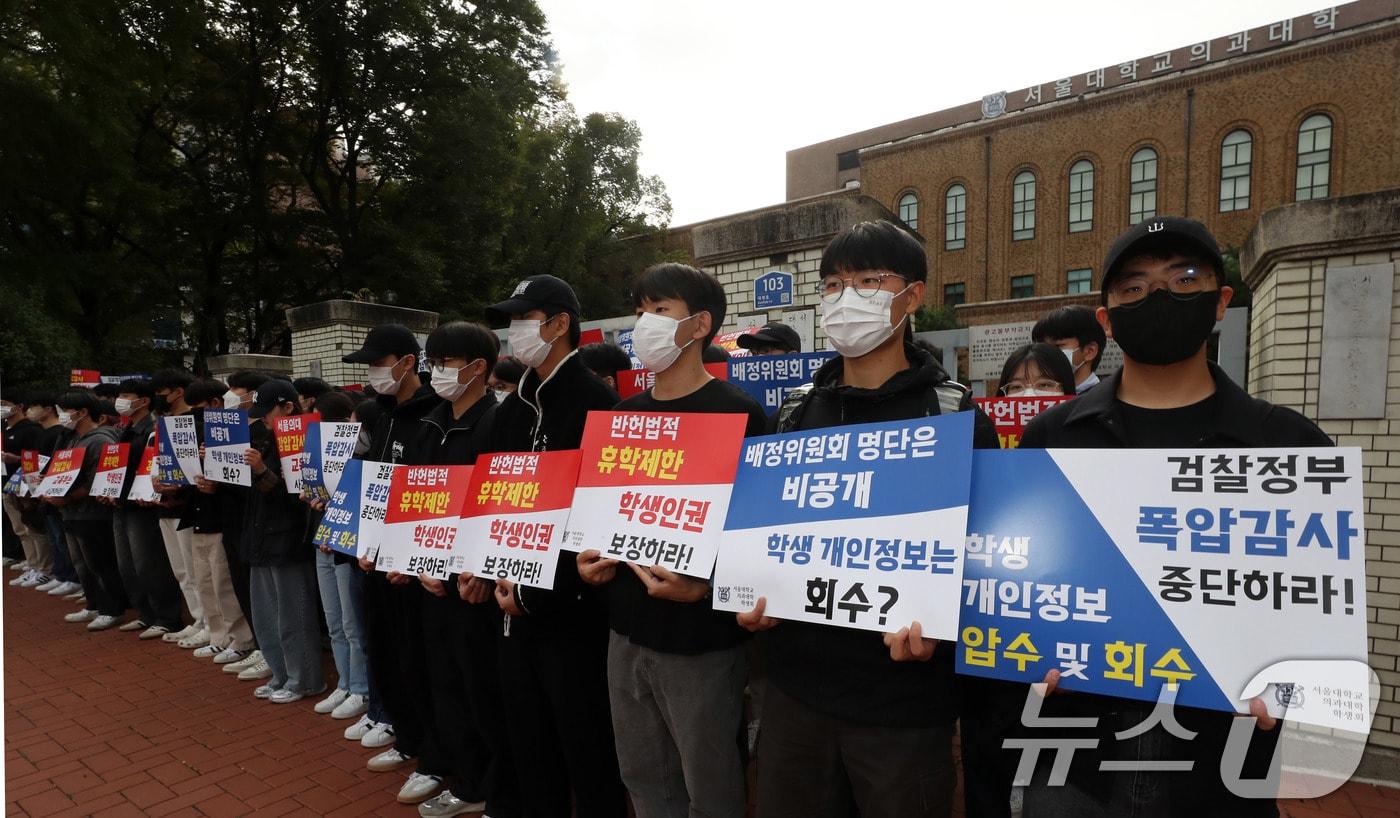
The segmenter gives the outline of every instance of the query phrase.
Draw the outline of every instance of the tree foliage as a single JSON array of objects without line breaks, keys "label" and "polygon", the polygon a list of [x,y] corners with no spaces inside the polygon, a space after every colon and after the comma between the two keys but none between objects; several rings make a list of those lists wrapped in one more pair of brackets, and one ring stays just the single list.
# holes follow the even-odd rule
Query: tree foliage
[{"label": "tree foliage", "polygon": [[[569,106],[547,37],[545,18],[532,0],[68,0],[6,0],[0,16],[0,197],[0,371],[7,380],[51,378],[69,366],[130,371],[230,351],[290,353],[285,308],[331,297],[369,297],[470,319],[521,276],[548,271],[574,283],[591,316],[624,311],[625,279],[655,253],[671,209],[660,181],[639,172],[640,134],[635,124],[617,115],[579,115]],[[172,344],[153,343],[152,324],[160,319],[179,328]]]}]

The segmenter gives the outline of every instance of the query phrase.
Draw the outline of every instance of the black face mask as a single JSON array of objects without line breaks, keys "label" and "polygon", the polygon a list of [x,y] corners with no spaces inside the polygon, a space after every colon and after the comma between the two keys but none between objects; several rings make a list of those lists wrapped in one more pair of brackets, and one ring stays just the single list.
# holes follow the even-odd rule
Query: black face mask
[{"label": "black face mask", "polygon": [[1182,361],[1194,355],[1208,339],[1214,327],[1216,310],[1219,302],[1219,290],[1185,296],[1175,295],[1161,288],[1137,303],[1113,307],[1107,310],[1114,338],[1128,358],[1136,362],[1151,365],[1168,365]]}]

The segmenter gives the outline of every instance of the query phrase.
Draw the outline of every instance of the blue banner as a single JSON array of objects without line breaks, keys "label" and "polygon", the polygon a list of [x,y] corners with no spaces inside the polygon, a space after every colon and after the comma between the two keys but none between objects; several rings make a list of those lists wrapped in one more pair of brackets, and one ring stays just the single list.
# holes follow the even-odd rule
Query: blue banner
[{"label": "blue banner", "polygon": [[243,486],[251,486],[251,470],[244,460],[245,451],[251,446],[250,428],[246,411],[241,409],[223,410],[210,409],[203,412],[205,454],[204,459],[204,472],[209,480]]},{"label": "blue banner", "polygon": [[[352,557],[357,557],[358,536],[362,488],[363,460],[354,459],[347,462],[340,479],[313,537],[313,545],[327,547],[336,552]],[[316,423],[310,428],[315,429]]]},{"label": "blue banner", "polygon": [[743,389],[762,405],[770,415],[779,407],[784,397],[793,389],[811,382],[816,372],[828,360],[836,356],[834,352],[811,352],[786,355],[745,356],[732,358],[729,363],[729,381]]}]

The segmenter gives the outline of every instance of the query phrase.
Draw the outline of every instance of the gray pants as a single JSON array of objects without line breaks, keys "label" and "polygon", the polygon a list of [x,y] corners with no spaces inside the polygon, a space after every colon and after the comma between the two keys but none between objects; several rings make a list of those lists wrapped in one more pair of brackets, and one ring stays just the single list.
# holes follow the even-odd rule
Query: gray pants
[{"label": "gray pants", "polygon": [[253,625],[259,647],[272,672],[268,684],[275,689],[286,689],[308,695],[321,691],[325,685],[321,660],[314,562],[302,560],[275,566],[251,566],[250,571],[250,590]]},{"label": "gray pants", "polygon": [[667,654],[633,644],[625,637],[611,632],[608,655],[608,680],[617,754],[623,781],[630,794],[636,818],[742,818],[745,814],[745,781],[738,740],[743,710],[743,691],[748,670],[744,646],[694,655]]}]

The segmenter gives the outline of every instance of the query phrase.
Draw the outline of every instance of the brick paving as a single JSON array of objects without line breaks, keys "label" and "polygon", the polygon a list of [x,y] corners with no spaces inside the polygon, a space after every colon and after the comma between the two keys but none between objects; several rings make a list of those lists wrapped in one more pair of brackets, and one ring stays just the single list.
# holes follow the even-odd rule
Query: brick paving
[{"label": "brick paving", "polygon": [[[364,769],[371,752],[340,736],[349,723],[312,713],[313,698],[282,706],[253,699],[254,683],[240,681],[171,644],[137,641],[135,633],[89,633],[83,625],[63,622],[61,615],[75,609],[69,602],[5,584],[3,590],[5,781],[6,816],[21,816],[337,816],[384,815],[411,818],[417,810],[396,803],[395,794],[408,772],[372,773]],[[1323,799],[1281,802],[1281,813],[1289,818],[1400,818],[1400,790],[1353,782]]]}]

